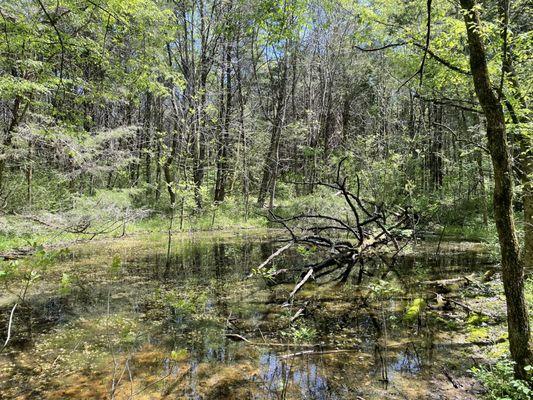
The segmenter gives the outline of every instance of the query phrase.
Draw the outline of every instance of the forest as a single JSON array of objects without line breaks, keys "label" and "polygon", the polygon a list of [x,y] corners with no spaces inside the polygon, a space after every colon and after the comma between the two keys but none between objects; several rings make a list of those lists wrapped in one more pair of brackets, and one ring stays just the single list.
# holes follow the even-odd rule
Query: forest
[{"label": "forest", "polygon": [[530,105],[533,88],[533,2],[525,0],[0,0],[0,399],[452,399],[527,400],[533,398],[533,356],[529,319],[533,314],[533,126]]}]

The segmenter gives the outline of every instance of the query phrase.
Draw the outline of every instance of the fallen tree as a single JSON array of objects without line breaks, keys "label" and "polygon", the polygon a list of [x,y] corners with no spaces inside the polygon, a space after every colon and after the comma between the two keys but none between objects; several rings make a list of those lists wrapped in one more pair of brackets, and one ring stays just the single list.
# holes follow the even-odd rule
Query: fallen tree
[{"label": "fallen tree", "polygon": [[284,218],[272,210],[269,214],[269,218],[272,222],[282,225],[290,235],[289,243],[272,254],[258,269],[265,268],[267,264],[293,245],[298,244],[324,250],[325,257],[321,261],[306,265],[299,280],[290,294],[290,300],[310,280],[328,275],[340,270],[341,274],[335,279],[341,282],[346,282],[353,270],[358,267],[358,283],[360,283],[364,272],[365,264],[370,260],[378,260],[392,265],[413,236],[414,228],[417,222],[410,206],[387,209],[383,203],[379,203],[360,197],[361,186],[359,177],[355,174],[356,187],[354,192],[348,188],[347,177],[341,175],[345,158],[337,164],[335,183],[315,182],[317,184],[335,190],[337,195],[342,196],[348,212],[346,218],[316,213],[306,213]]}]

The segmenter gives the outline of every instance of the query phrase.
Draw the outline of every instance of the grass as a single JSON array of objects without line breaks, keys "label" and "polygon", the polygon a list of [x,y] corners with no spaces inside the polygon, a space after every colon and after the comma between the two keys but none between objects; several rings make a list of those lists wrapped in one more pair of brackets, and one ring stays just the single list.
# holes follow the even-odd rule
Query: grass
[{"label": "grass", "polygon": [[[34,247],[41,244],[51,246],[77,240],[90,239],[92,235],[80,233],[79,234],[66,232],[31,221],[19,216],[8,215],[0,217],[0,253],[7,253],[13,250]],[[179,211],[175,212],[173,227],[174,232],[188,232],[251,229],[268,227],[268,222],[266,218],[258,213],[250,213],[246,217],[243,211],[233,205],[233,204],[210,207],[200,214],[192,214],[184,215],[181,219]],[[123,235],[163,232],[168,231],[170,221],[169,216],[160,213],[125,224],[125,230],[120,222],[114,230],[103,233],[96,237],[119,237]],[[101,219],[94,228],[90,227],[89,231],[98,230],[100,226],[104,226],[109,222]]]}]

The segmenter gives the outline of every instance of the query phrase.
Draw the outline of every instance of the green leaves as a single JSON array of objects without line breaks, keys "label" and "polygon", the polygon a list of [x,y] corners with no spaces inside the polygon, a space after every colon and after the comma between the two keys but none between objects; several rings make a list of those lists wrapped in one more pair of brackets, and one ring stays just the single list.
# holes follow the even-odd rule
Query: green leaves
[{"label": "green leaves", "polygon": [[288,41],[298,38],[300,33],[300,29],[304,26],[305,18],[305,14],[307,2],[304,0],[261,0],[256,7],[255,20],[256,24],[259,28],[267,45],[273,45],[280,48]]},{"label": "green leaves", "polygon": [[109,271],[112,276],[117,276],[120,272],[122,265],[121,257],[120,256],[115,254],[113,257],[111,264],[109,267]]},{"label": "green leaves", "polygon": [[[487,390],[484,396],[487,400],[530,400],[533,393],[526,381],[520,380],[514,378],[513,363],[505,357],[491,366],[484,366],[471,368],[475,377],[480,380]],[[532,370],[532,366],[525,366],[526,371],[531,374]]]},{"label": "green leaves", "polygon": [[303,324],[298,325],[300,326],[292,326],[286,331],[281,332],[282,335],[288,337],[292,342],[299,343],[309,343],[315,340],[317,336],[317,330],[314,328]]},{"label": "green leaves", "polygon": [[[169,80],[179,85],[180,75],[169,69],[165,47],[174,35],[173,16],[170,9],[155,0],[106,0],[95,3],[80,2],[73,0],[51,1],[43,0],[41,5],[36,2],[12,2],[2,7],[5,38],[0,43],[0,100],[10,101],[18,98],[28,103],[30,111],[36,114],[50,115],[50,105],[54,108],[52,112],[58,118],[52,122],[56,125],[73,123],[79,129],[83,129],[86,122],[80,116],[79,105],[97,106],[108,101],[122,101],[136,98],[142,93],[149,91],[159,96],[168,96],[168,90],[164,82]],[[53,96],[56,101],[47,104],[41,103],[43,96]]]},{"label": "green leaves", "polygon": [[59,291],[61,295],[66,295],[70,294],[72,286],[72,282],[71,277],[68,273],[63,273],[62,276],[60,283],[60,287]]},{"label": "green leaves", "polygon": [[9,75],[4,76],[0,76],[0,99],[4,100],[8,100],[18,97],[30,102],[32,95],[42,94],[50,94],[51,88],[49,84],[37,82]]}]

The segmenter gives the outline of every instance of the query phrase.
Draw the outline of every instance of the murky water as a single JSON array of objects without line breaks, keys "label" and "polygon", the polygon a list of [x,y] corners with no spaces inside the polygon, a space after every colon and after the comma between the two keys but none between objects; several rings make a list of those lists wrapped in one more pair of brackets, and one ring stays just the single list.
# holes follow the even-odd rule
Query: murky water
[{"label": "murky water", "polygon": [[[339,284],[339,271],[305,287],[291,304],[285,303],[302,266],[317,256],[301,249],[287,252],[274,263],[275,270],[288,270],[275,278],[285,283],[274,285],[269,276],[248,277],[251,271],[282,245],[266,233],[246,235],[209,235],[174,238],[170,260],[166,256],[166,238],[162,236],[145,236],[72,247],[70,255],[51,267],[31,291],[27,307],[21,307],[14,319],[13,338],[9,350],[0,356],[0,399],[105,399],[367,399],[469,398],[474,395],[462,377],[475,361],[459,325],[459,309],[443,313],[420,307],[421,312],[412,312],[419,299],[430,298],[418,282],[481,273],[489,261],[477,244],[442,243],[437,256],[434,245],[422,244],[408,257],[391,269],[380,263],[368,264],[363,273],[354,270],[346,284]],[[4,303],[1,308],[0,328],[5,333],[10,306]],[[291,322],[291,318],[305,304],[302,317]],[[460,378],[446,378],[451,374]]]}]

